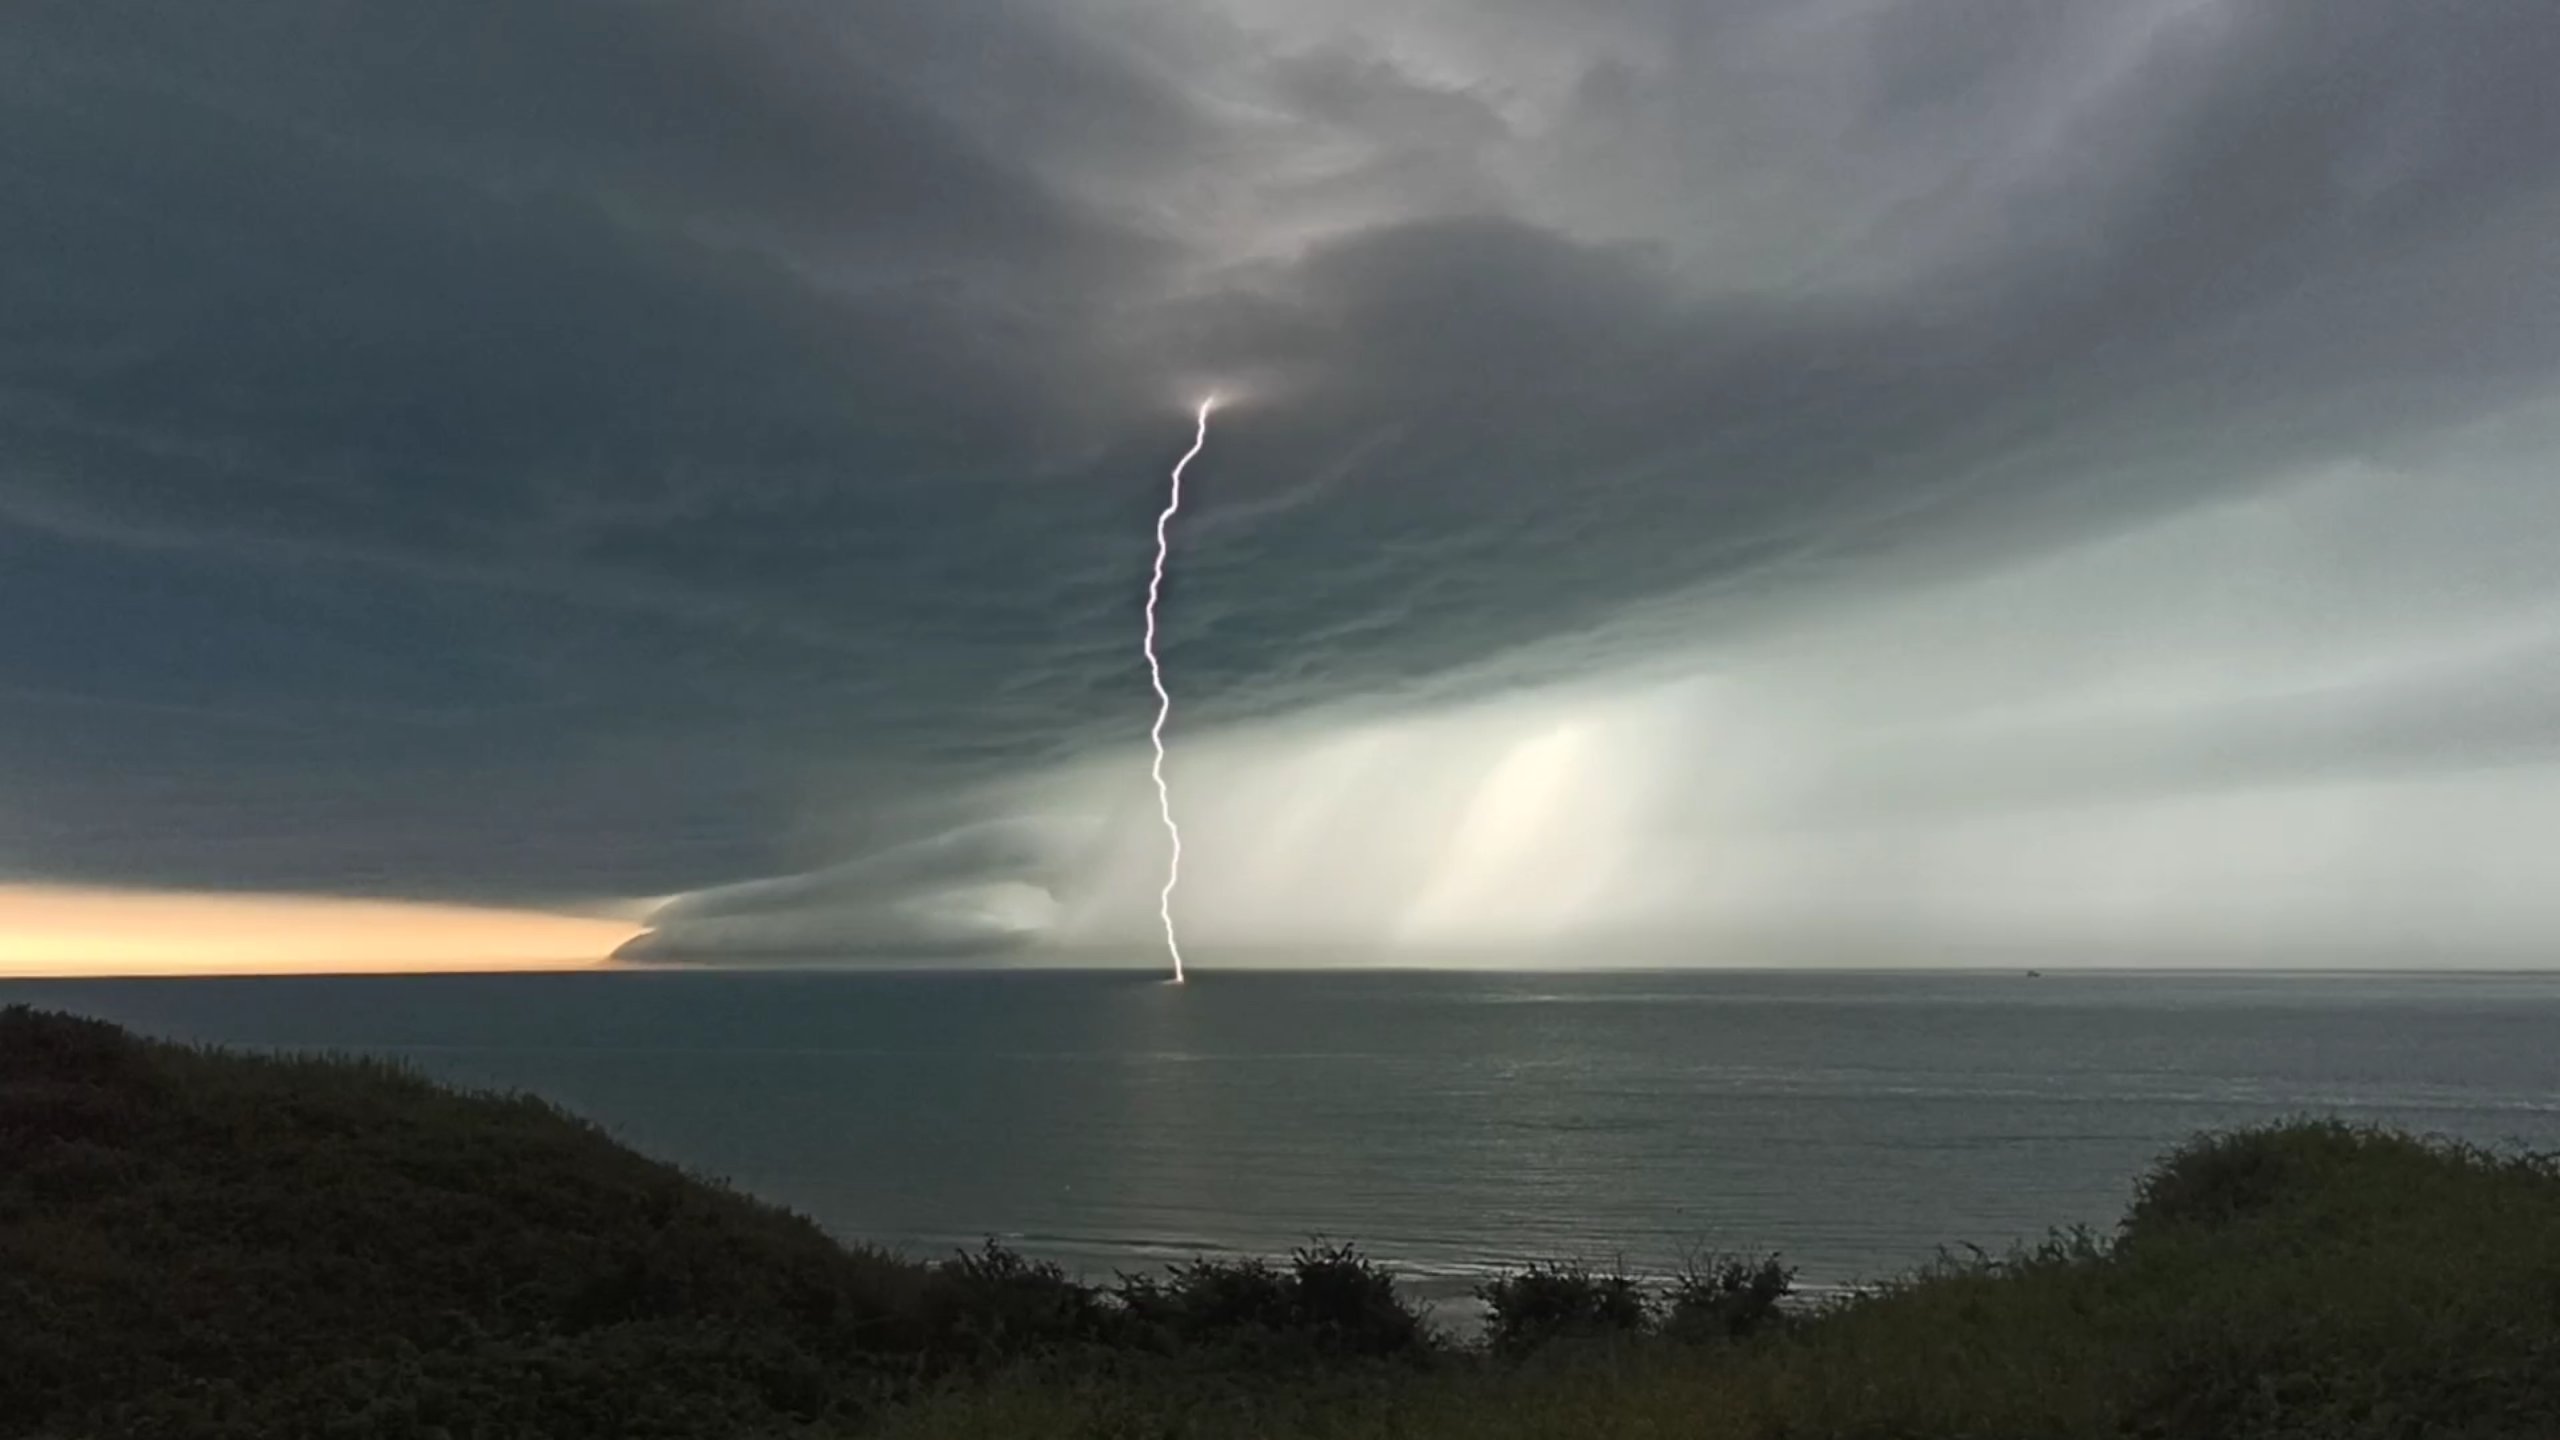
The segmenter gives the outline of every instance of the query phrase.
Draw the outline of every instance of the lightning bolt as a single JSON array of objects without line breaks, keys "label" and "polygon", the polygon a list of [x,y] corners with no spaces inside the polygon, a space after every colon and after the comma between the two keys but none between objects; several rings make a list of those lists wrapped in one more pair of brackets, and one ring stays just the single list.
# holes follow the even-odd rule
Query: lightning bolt
[{"label": "lightning bolt", "polygon": [[1172,468],[1168,502],[1156,521],[1156,556],[1147,592],[1142,648],[1159,706],[1150,733],[1153,749],[1152,776],[1158,793],[1161,818],[1170,842],[1170,857],[1159,899],[1159,913],[1173,967],[1171,983],[1184,983],[1184,966],[1170,904],[1179,881],[1182,842],[1164,772],[1166,753],[1163,735],[1172,707],[1156,647],[1158,630],[1157,611],[1169,553],[1169,525],[1181,507],[1183,473],[1204,448],[1209,416],[1217,401],[1214,395],[1200,402],[1196,416],[1197,426],[1193,445]]}]

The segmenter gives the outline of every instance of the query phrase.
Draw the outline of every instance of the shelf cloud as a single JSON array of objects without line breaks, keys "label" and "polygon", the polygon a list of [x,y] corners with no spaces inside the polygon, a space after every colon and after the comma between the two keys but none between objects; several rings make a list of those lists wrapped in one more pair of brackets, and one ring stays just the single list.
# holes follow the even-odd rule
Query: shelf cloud
[{"label": "shelf cloud", "polygon": [[0,243],[0,880],[529,906],[653,897],[634,957],[1139,958],[1157,881],[1136,624],[1161,483],[1201,389],[1230,394],[1178,531],[1164,613],[1189,933],[1230,956],[1927,957],[2389,952],[2412,964],[2529,952],[2555,932],[2533,819],[2560,774],[2560,518],[2548,497],[2560,348],[2559,13],[2525,0],[1861,0],[1857,3],[772,0],[155,7],[37,0],[0,16],[0,172],[21,216]]}]

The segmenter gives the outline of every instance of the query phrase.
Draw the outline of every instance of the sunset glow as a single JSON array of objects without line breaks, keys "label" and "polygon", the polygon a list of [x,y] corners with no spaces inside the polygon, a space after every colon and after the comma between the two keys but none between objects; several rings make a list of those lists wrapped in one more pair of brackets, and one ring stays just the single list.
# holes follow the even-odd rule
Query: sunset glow
[{"label": "sunset glow", "polygon": [[0,977],[365,973],[575,969],[597,965],[638,928],[627,921],[596,916],[435,904],[280,895],[222,895],[0,884]]}]

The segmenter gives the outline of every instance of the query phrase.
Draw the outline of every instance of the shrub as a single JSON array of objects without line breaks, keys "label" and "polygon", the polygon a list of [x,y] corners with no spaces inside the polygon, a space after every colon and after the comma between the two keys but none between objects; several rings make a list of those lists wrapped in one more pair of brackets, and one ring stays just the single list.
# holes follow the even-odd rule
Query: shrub
[{"label": "shrub", "polygon": [[1201,1260],[1169,1266],[1165,1275],[1123,1275],[1115,1294],[1129,1320],[1165,1348],[1200,1344],[1270,1348],[1277,1342],[1332,1356],[1392,1357],[1414,1355],[1430,1348],[1433,1339],[1424,1317],[1401,1296],[1391,1275],[1351,1245],[1318,1245],[1295,1250],[1285,1271],[1259,1259]]},{"label": "shrub", "polygon": [[1432,1334],[1424,1315],[1401,1297],[1392,1275],[1350,1244],[1331,1246],[1321,1244],[1294,1250],[1291,1263],[1293,1323],[1337,1353],[1376,1357],[1408,1356],[1432,1347]]},{"label": "shrub", "polygon": [[1642,1333],[1652,1324],[1655,1306],[1639,1282],[1615,1266],[1598,1272],[1579,1261],[1537,1262],[1518,1272],[1496,1278],[1478,1286],[1475,1292],[1487,1307],[1486,1343],[1498,1354],[1519,1354],[1559,1339]]},{"label": "shrub", "polygon": [[1265,1261],[1249,1258],[1237,1260],[1197,1260],[1168,1266],[1165,1276],[1122,1274],[1116,1293],[1125,1312],[1137,1323],[1163,1335],[1185,1341],[1219,1337],[1249,1329],[1277,1330],[1285,1325],[1291,1310],[1282,1275]]},{"label": "shrub", "polygon": [[1097,1291],[1071,1278],[1057,1263],[1026,1258],[988,1238],[979,1250],[963,1251],[934,1267],[923,1298],[928,1347],[942,1358],[990,1358],[1020,1355],[1052,1346],[1103,1339],[1112,1319]]},{"label": "shrub", "polygon": [[2331,1120],[2290,1125],[2281,1129],[2209,1134],[2186,1143],[2142,1178],[2122,1226],[2128,1235],[2177,1225],[2222,1225],[2272,1207],[2286,1194],[2318,1184],[2321,1178],[2354,1163],[2363,1153],[2384,1146],[2416,1145],[2403,1137],[2385,1136]]},{"label": "shrub", "polygon": [[1663,1327],[1666,1333],[1685,1339],[1741,1339],[1768,1329],[1782,1318],[1782,1302],[1792,1292],[1795,1272],[1774,1253],[1756,1261],[1737,1256],[1707,1252],[1688,1256],[1671,1279],[1664,1302]]}]

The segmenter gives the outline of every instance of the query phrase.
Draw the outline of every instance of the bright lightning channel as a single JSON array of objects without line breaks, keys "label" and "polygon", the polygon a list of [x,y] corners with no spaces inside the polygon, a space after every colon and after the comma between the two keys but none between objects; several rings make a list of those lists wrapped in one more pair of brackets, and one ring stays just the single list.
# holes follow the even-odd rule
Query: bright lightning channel
[{"label": "bright lightning channel", "polygon": [[1164,773],[1166,751],[1163,735],[1171,710],[1171,696],[1165,685],[1157,649],[1157,610],[1169,553],[1169,526],[1181,506],[1183,472],[1205,445],[1209,415],[1218,402],[1213,395],[1199,402],[1194,444],[1172,468],[1169,499],[1156,524],[1156,558],[1146,597],[1143,651],[1159,706],[1150,734],[1153,747],[1152,775],[1159,797],[1161,818],[1170,842],[1170,858],[1159,901],[1159,911],[1173,968],[1171,983],[1185,983],[1184,966],[1170,904],[1179,881],[1182,847],[1181,835],[1172,810],[1169,788]]}]

